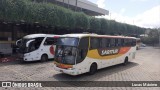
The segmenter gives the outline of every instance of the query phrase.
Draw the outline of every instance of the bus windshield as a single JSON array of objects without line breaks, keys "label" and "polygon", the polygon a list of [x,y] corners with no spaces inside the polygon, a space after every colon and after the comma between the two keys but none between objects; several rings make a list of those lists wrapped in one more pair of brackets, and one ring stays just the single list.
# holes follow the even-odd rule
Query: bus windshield
[{"label": "bus windshield", "polygon": [[77,49],[76,47],[70,46],[58,45],[56,49],[56,52],[55,61],[59,63],[73,65],[75,64],[76,57]]},{"label": "bus windshield", "polygon": [[60,45],[73,46],[78,46],[79,39],[77,38],[73,38],[71,37],[67,38],[69,37],[65,38],[59,38],[56,44],[56,45]]},{"label": "bus windshield", "polygon": [[86,37],[80,39],[76,38],[70,38],[66,37],[68,38],[59,38],[58,41],[56,48],[55,57],[55,61],[59,63],[73,65],[77,64],[81,62],[85,59],[86,55],[87,55],[88,49],[89,43],[88,45],[89,39],[90,38]]},{"label": "bus windshield", "polygon": [[23,38],[20,44],[19,45],[19,52],[22,53],[26,53],[31,52],[39,48],[40,45],[44,38],[45,37],[40,37],[36,38]]}]

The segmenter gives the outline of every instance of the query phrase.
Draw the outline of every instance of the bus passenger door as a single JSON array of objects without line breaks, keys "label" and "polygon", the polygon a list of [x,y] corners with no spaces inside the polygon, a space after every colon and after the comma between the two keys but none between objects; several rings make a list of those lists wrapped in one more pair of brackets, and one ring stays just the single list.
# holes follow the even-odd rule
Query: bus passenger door
[{"label": "bus passenger door", "polygon": [[52,58],[54,58],[55,47],[56,39],[52,37],[47,37],[45,41],[44,40],[43,48],[41,48],[42,54],[47,54],[49,59]]},{"label": "bus passenger door", "polygon": [[89,40],[89,38],[87,37],[83,37],[85,38],[81,38],[80,41],[78,48],[77,54],[76,65],[77,63],[77,68],[78,68],[80,73],[86,72],[89,70],[86,68],[88,65],[87,60],[85,60],[88,52]]}]

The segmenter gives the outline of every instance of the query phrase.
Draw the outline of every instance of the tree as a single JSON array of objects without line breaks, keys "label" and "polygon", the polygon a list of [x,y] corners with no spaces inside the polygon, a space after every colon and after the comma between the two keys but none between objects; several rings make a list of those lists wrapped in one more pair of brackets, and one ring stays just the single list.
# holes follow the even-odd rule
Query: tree
[{"label": "tree", "polygon": [[90,29],[94,31],[94,33],[101,33],[100,30],[101,25],[100,20],[100,19],[92,17],[91,16],[89,20],[90,22]]},{"label": "tree", "polygon": [[75,19],[76,21],[75,26],[78,28],[84,29],[88,29],[89,27],[89,20],[88,16],[83,13],[77,13],[76,11],[75,15]]},{"label": "tree", "polygon": [[101,27],[100,25],[101,28],[100,29],[103,35],[104,34],[110,34],[108,33],[109,31],[109,21],[103,18],[100,19],[100,23]]},{"label": "tree", "polygon": [[[143,28],[138,27],[134,25],[131,25],[114,21],[115,20],[107,20],[103,18],[99,18],[93,17],[87,15],[82,12],[75,12],[71,10],[65,8],[51,3],[48,3],[40,2],[44,0],[0,0],[0,21],[11,22],[19,23],[19,22],[23,21],[28,24],[34,24],[35,22],[43,26],[51,26],[61,28],[64,30],[68,29],[73,30],[76,32],[77,28],[79,30],[85,31],[92,30],[91,32],[101,34],[113,34],[111,35],[118,34],[127,35],[136,34],[140,34],[144,33],[145,29]],[[37,2],[32,2],[34,1],[39,1]]]},{"label": "tree", "polygon": [[152,29],[154,30],[151,30],[148,36],[150,42],[154,47],[156,43],[157,45],[159,42],[159,33],[157,29]]}]

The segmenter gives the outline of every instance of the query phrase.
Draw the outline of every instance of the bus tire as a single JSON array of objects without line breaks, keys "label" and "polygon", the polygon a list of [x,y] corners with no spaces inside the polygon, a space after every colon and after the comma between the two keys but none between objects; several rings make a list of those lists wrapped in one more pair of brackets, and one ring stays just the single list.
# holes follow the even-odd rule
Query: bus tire
[{"label": "bus tire", "polygon": [[123,64],[124,66],[128,64],[128,57],[126,57]]},{"label": "bus tire", "polygon": [[48,60],[48,56],[45,54],[44,53],[41,57],[41,62],[44,62]]},{"label": "bus tire", "polygon": [[90,67],[90,69],[89,74],[92,75],[96,73],[97,71],[97,64],[96,63],[92,63]]},{"label": "bus tire", "polygon": [[27,63],[23,60],[20,60],[21,65],[22,64],[23,64]]},{"label": "bus tire", "polygon": [[139,50],[138,46],[137,48],[136,46],[136,50]]}]

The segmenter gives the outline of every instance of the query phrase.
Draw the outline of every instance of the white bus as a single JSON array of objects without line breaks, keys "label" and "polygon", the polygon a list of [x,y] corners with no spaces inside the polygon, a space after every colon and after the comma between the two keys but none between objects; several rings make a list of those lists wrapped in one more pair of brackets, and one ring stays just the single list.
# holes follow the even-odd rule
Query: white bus
[{"label": "white bus", "polygon": [[56,44],[57,38],[58,36],[59,38],[59,35],[55,35],[43,34],[33,34],[25,36],[21,39],[16,41],[16,45],[19,47],[18,51],[20,59],[23,61],[35,61],[37,60],[46,61],[46,60],[54,58],[55,42]]},{"label": "white bus", "polygon": [[114,65],[123,63],[124,65],[135,58],[136,48],[136,38],[132,37],[116,36],[103,35],[91,34],[68,34],[66,35],[61,36],[63,37],[58,38],[56,45],[55,57],[54,64],[54,69],[63,73],[65,73],[71,75],[77,75],[82,74],[88,72],[91,74],[93,74],[99,69]]}]

